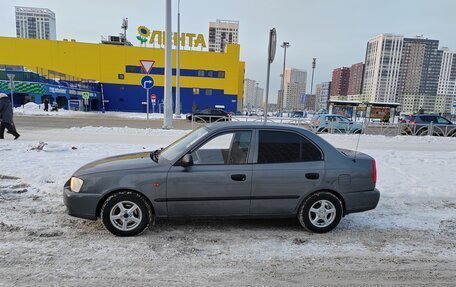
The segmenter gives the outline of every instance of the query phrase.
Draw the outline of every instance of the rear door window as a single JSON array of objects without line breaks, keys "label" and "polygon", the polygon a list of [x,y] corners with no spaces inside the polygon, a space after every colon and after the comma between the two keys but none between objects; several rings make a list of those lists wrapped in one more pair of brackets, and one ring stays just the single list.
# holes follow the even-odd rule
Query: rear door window
[{"label": "rear door window", "polygon": [[323,159],[323,156],[320,150],[311,142],[302,136],[295,133],[282,131],[259,131],[259,143],[258,158],[257,162],[260,164],[271,163],[281,163],[313,161],[318,161]]}]

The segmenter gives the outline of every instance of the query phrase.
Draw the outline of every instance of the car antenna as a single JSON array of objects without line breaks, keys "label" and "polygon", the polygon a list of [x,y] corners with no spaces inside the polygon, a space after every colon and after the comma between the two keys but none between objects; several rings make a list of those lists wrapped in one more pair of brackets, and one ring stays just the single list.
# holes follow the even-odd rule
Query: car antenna
[{"label": "car antenna", "polygon": [[353,161],[356,162],[356,158],[358,151],[359,144],[361,135],[362,134],[362,130],[361,130],[358,137],[356,146],[355,153]]}]

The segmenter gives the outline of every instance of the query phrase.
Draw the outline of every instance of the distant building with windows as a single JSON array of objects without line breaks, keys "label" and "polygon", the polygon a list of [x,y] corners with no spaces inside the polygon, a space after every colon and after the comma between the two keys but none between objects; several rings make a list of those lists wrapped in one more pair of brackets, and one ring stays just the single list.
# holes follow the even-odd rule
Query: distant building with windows
[{"label": "distant building with windows", "polygon": [[456,108],[456,52],[452,51],[445,47],[441,49],[442,53],[442,60],[441,65],[438,85],[434,111],[444,114],[456,114],[452,109],[453,104]]},{"label": "distant building with windows", "polygon": [[328,82],[323,82],[319,84],[317,84],[316,89],[316,111],[323,110],[327,110],[328,106],[328,102],[330,98],[331,81],[326,81]]},{"label": "distant building with windows", "polygon": [[304,96],[306,91],[307,71],[298,69],[290,68],[286,68],[284,76],[284,90],[283,105],[284,109],[291,110],[303,110],[305,107],[305,102],[301,102],[302,96]]},{"label": "distant building with windows", "polygon": [[433,112],[436,100],[437,91],[442,60],[442,51],[438,49],[439,41],[437,40],[426,39],[421,36],[414,38],[404,38],[403,45],[400,69],[396,101],[403,104],[402,111],[406,113],[412,113],[424,108],[425,112]]},{"label": "distant building with windows", "polygon": [[244,82],[244,105],[243,103],[244,108],[248,109],[249,110],[253,108],[259,108],[263,106],[263,97],[264,89],[259,87],[259,83],[254,80],[250,79],[245,79]]},{"label": "distant building with windows", "polygon": [[209,22],[209,52],[224,52],[227,44],[238,44],[239,25],[239,21],[223,20],[217,19],[216,22]]},{"label": "distant building with windows", "polygon": [[399,75],[404,38],[402,35],[386,34],[381,34],[369,40],[367,44],[362,92],[364,97],[371,102],[395,102],[398,89]]},{"label": "distant building with windows", "polygon": [[360,62],[360,63],[353,64],[350,68],[350,74],[347,95],[348,100],[353,100],[360,101],[365,100],[361,97],[362,91],[362,87],[364,72],[364,63]]},{"label": "distant building with windows", "polygon": [[54,12],[48,9],[44,8],[39,8],[25,7],[15,6],[16,28],[16,33],[18,38],[44,39],[51,40],[56,40],[56,20]]},{"label": "distant building with windows", "polygon": [[348,91],[350,78],[350,68],[346,67],[343,67],[339,68],[333,69],[332,78],[331,99],[338,100],[346,100],[347,98]]}]

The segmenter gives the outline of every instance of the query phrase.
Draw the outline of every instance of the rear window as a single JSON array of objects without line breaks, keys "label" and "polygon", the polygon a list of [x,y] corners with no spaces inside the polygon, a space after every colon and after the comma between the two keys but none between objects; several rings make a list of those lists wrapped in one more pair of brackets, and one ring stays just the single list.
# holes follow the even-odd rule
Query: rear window
[{"label": "rear window", "polygon": [[437,121],[437,116],[420,116],[418,117],[422,120],[421,121],[428,123],[432,122],[436,123]]},{"label": "rear window", "polygon": [[442,124],[451,124],[451,122],[445,118],[440,116],[438,116],[437,119],[437,123]]}]

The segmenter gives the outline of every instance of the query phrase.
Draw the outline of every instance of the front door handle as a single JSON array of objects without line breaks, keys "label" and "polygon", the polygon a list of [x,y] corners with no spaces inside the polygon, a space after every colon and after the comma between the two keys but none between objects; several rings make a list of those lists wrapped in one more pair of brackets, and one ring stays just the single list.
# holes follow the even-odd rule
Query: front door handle
[{"label": "front door handle", "polygon": [[235,181],[245,181],[246,179],[246,175],[244,174],[233,174],[232,176],[231,174],[231,179]]},{"label": "front door handle", "polygon": [[315,180],[319,178],[319,173],[306,173],[305,175],[307,179]]}]

